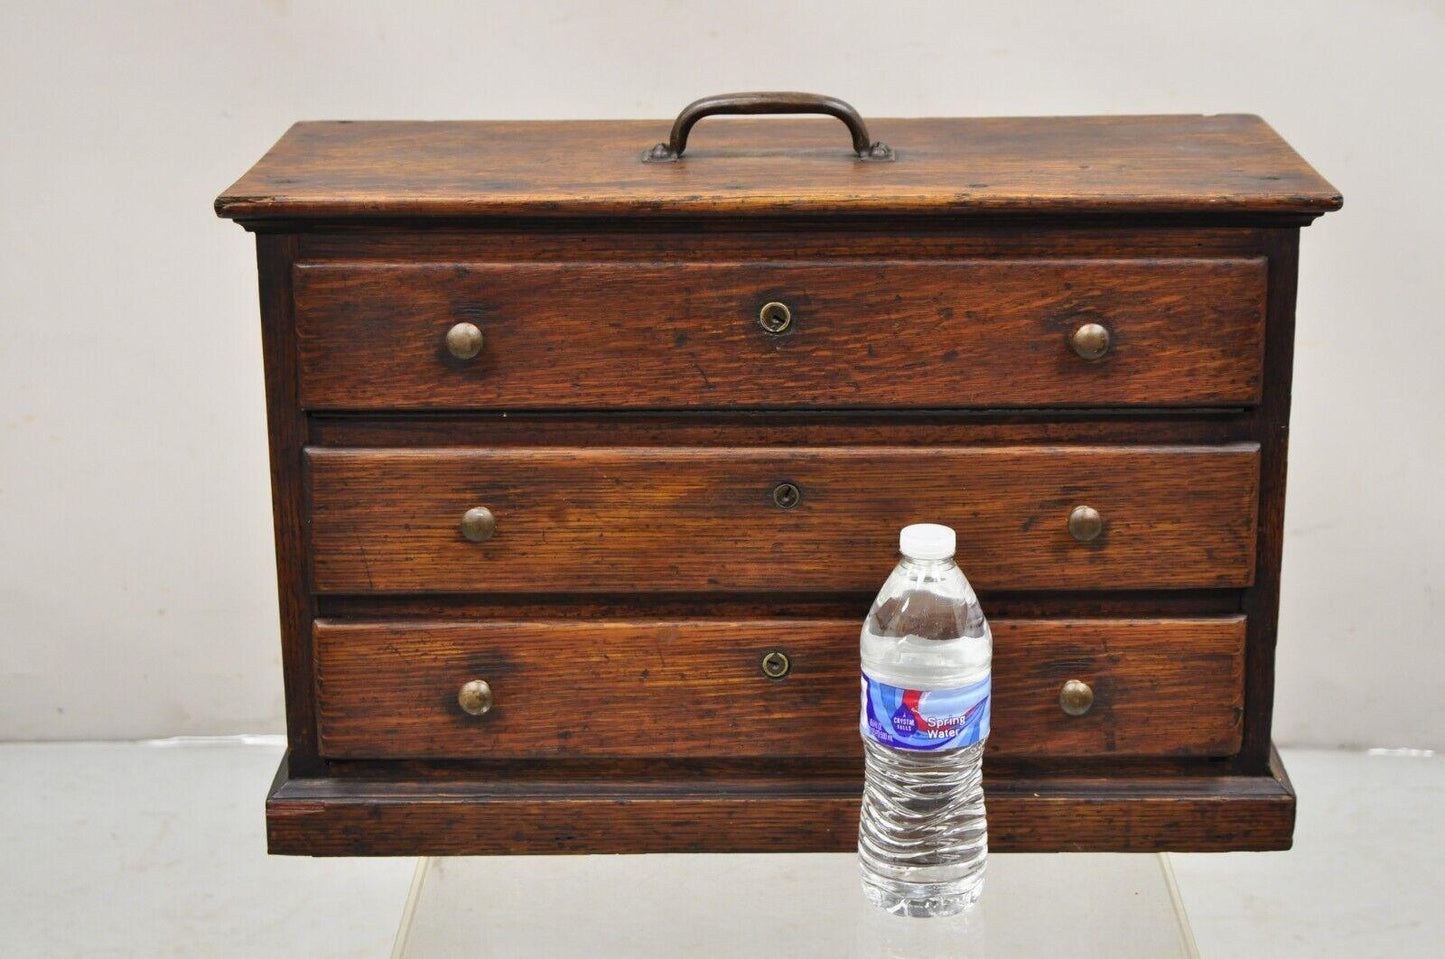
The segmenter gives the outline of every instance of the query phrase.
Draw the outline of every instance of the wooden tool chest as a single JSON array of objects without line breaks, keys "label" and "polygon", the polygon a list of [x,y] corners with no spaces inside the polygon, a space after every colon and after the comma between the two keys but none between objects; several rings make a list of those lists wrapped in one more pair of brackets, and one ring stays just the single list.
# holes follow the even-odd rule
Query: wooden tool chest
[{"label": "wooden tool chest", "polygon": [[[298,123],[215,207],[257,235],[290,749],[266,803],[272,851],[315,855],[852,849],[862,780],[858,733],[858,629],[909,522],[948,523],[995,630],[993,731],[985,764],[991,850],[1268,849],[1290,844],[1295,796],[1269,743],[1299,227],[1341,204],[1338,194],[1256,116],[862,120],[841,102],[789,93],[711,98],[666,121]],[[698,120],[715,113],[805,112],[822,118]]]}]

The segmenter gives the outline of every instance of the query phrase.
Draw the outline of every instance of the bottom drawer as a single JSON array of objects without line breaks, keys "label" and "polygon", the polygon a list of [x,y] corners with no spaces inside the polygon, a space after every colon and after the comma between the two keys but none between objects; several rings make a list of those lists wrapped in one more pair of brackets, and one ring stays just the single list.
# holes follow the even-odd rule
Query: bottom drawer
[{"label": "bottom drawer", "polygon": [[[558,757],[848,757],[858,755],[858,623],[850,620],[765,620],[757,621],[679,621],[396,623],[315,623],[321,754],[332,759],[496,759]],[[1193,619],[1001,620],[992,623],[995,642],[991,754],[1042,757],[1117,756],[1219,756],[1237,753],[1242,731],[1244,616]],[[1094,704],[1081,716],[1066,715],[1060,706],[1060,688],[1071,679],[1091,686]],[[459,705],[460,688],[477,679],[488,684],[492,706],[482,715],[470,715]],[[773,651],[787,656],[788,670],[780,679],[766,676],[762,661]]]}]

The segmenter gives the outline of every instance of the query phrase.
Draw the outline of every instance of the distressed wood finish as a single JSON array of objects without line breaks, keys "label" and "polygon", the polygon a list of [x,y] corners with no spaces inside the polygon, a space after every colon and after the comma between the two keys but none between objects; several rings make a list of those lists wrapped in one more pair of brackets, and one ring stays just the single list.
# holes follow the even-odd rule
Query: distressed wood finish
[{"label": "distressed wood finish", "polygon": [[[776,264],[762,245],[749,263],[473,263],[395,264],[332,262],[299,265],[295,277],[302,403],[313,409],[818,408],[1249,405],[1259,399],[1266,272],[1265,259],[878,261]],[[446,352],[444,335],[455,322],[474,322],[487,338],[481,354],[461,361]],[[1087,361],[1073,351],[1069,338],[1084,323],[1102,323],[1112,334],[1107,354]],[[767,333],[758,323],[759,308],[775,300],[791,309],[791,326],[780,334]]]},{"label": "distressed wood finish", "polygon": [[[1031,447],[976,449],[743,449],[309,450],[313,587],[322,592],[867,590],[882,582],[895,559],[897,530],[911,522],[936,521],[956,527],[971,580],[984,589],[1087,589],[1245,586],[1252,581],[1258,450],[1244,446],[1175,448]],[[1081,504],[1093,505],[1105,518],[1105,532],[1092,542],[1078,543],[1066,529],[1070,510]],[[463,512],[480,505],[497,516],[497,534],[487,543],[469,543],[457,530]],[[800,487],[803,500],[793,509],[778,509],[770,494],[784,480]]]},{"label": "distressed wood finish", "polygon": [[[752,787],[745,783],[661,783],[635,780],[563,781],[521,788],[479,780],[454,782],[397,778],[364,780],[291,778],[284,760],[268,799],[268,841],[273,852],[319,855],[436,855],[679,852],[847,851],[856,848],[858,805],[857,776]],[[1159,777],[1120,770],[1107,777],[1062,774],[995,779],[985,770],[991,852],[1115,851],[1120,852],[1267,850],[1289,848],[1295,819],[1295,794],[1275,754],[1265,774],[1245,776],[1213,770]]]},{"label": "distressed wood finish", "polygon": [[290,265],[297,253],[295,237],[263,235],[257,237],[263,346],[279,612],[283,640],[282,657],[287,713],[288,740],[292,753],[291,767],[299,774],[308,774],[319,769],[312,666],[311,630],[314,602],[308,581],[306,535],[308,519],[301,474],[309,427],[296,395],[299,381],[295,348]]},{"label": "distressed wood finish", "polygon": [[903,446],[912,447],[982,447],[1036,445],[1195,445],[1251,442],[1256,434],[1251,420],[1235,411],[1174,411],[1170,414],[1135,410],[967,411],[928,411],[924,412],[722,411],[700,416],[693,413],[613,413],[581,412],[549,413],[403,414],[363,418],[348,414],[314,414],[309,417],[311,444],[330,447],[453,447],[523,448],[544,447],[722,447],[726,448]]},{"label": "distressed wood finish", "polygon": [[1259,118],[1248,115],[867,120],[874,136],[895,147],[895,163],[858,163],[833,120],[712,120],[699,127],[681,163],[642,164],[640,153],[667,136],[671,121],[471,122],[316,122],[296,124],[253,169],[215,201],[219,215],[239,219],[356,217],[601,216],[670,216],[751,217],[774,214],[838,216],[869,212],[893,215],[1282,213],[1316,215],[1340,206],[1340,195]]},{"label": "distressed wood finish", "polygon": [[[857,724],[859,690],[856,620],[665,621],[316,624],[321,749],[328,758],[849,757],[860,752]],[[991,753],[1003,756],[1069,756],[1232,755],[1239,747],[1243,698],[1244,620],[995,620]],[[489,682],[497,704],[482,717],[468,716],[457,705],[457,690],[472,678]],[[1059,707],[1059,687],[1071,678],[1091,685],[1096,703],[1083,717],[1067,717]],[[768,679],[760,670],[761,657],[776,649],[788,655],[792,669],[783,679]]]},{"label": "distressed wood finish", "polygon": [[[986,771],[992,850],[1287,849],[1295,796],[1270,742],[1299,226],[1340,205],[1339,195],[1255,116],[874,120],[869,129],[898,151],[896,163],[857,162],[835,120],[705,120],[678,164],[640,163],[668,122],[299,123],[215,207],[257,233],[289,750],[266,804],[271,851],[322,855],[841,850],[854,847],[861,772],[856,735],[856,629],[892,559],[898,525],[924,519],[958,526],[964,564],[996,625],[996,712]],[[460,714],[456,689],[470,677],[492,681],[499,705],[479,720]],[[1110,352],[1091,363],[1073,354],[1068,335],[1089,320],[1111,329]],[[448,327],[465,319],[487,339],[475,362],[442,351]],[[1094,686],[1094,710],[1073,720],[1058,708],[1057,687],[1072,677]],[[1104,513],[1104,535],[1080,544],[1066,532],[1068,510],[1085,502]],[[496,537],[467,543],[456,524],[478,504],[496,511]],[[776,337],[758,328],[758,306],[775,298],[793,308],[793,327]],[[763,679],[758,660],[773,647],[793,657],[787,679]],[[784,511],[770,497],[782,480],[802,487],[801,504]]]},{"label": "distressed wood finish", "polygon": [[527,220],[489,219],[477,221],[401,222],[385,229],[319,221],[296,235],[297,264],[574,263],[825,263],[835,261],[1069,260],[1236,259],[1270,258],[1277,250],[1280,227],[1247,219],[1158,218],[976,217],[900,221],[886,216],[858,217],[841,230],[837,221],[782,216],[739,220]]},{"label": "distressed wood finish", "polygon": [[[748,621],[759,619],[842,619],[861,623],[877,590],[838,593],[803,593],[787,590],[759,593],[647,593],[603,594],[555,593],[437,594],[322,594],[315,597],[318,617],[335,620],[410,622],[437,620],[468,622],[576,619],[668,620],[705,619]],[[1190,590],[1118,590],[1105,592],[989,591],[978,594],[991,616],[1002,618],[1129,618],[1145,608],[1157,616],[1190,618],[1238,613],[1244,589],[1194,589]]]}]

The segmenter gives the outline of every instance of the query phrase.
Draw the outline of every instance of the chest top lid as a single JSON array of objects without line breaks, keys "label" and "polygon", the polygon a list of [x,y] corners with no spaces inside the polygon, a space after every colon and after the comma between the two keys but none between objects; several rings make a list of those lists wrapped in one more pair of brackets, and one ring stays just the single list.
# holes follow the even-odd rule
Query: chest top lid
[{"label": "chest top lid", "polygon": [[[891,147],[893,156],[859,157],[861,123],[844,126],[835,119],[711,119],[696,126],[676,162],[643,162],[671,158],[653,145],[669,139],[669,121],[613,121],[305,122],[294,125],[254,167],[215,201],[218,215],[248,222],[309,219],[830,216],[872,214],[947,215],[1191,215],[1311,217],[1340,206],[1340,195],[1261,119],[1250,115],[1159,115],[1102,117],[883,119],[868,122],[866,134]],[[740,108],[718,112],[777,112]],[[754,98],[802,95],[752,94]]]}]

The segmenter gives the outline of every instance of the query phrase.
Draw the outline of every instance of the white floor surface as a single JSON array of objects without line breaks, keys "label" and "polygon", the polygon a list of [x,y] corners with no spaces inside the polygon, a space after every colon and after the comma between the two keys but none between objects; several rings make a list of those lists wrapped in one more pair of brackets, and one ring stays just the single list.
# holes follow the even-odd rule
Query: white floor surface
[{"label": "white floor surface", "polygon": [[[281,751],[276,744],[191,743],[178,745],[120,744],[2,744],[0,757],[0,955],[8,957],[384,957],[389,954],[411,880],[414,859],[319,860],[265,856],[262,800]],[[1283,755],[1301,797],[1295,849],[1286,853],[1171,856],[1199,950],[1206,959],[1290,956],[1435,956],[1445,934],[1445,836],[1436,819],[1445,806],[1445,758],[1288,750]]]}]

